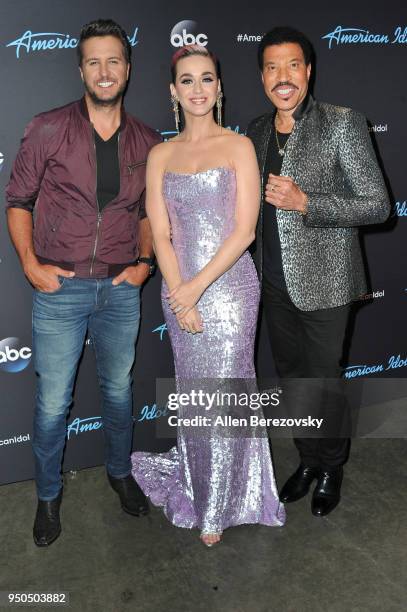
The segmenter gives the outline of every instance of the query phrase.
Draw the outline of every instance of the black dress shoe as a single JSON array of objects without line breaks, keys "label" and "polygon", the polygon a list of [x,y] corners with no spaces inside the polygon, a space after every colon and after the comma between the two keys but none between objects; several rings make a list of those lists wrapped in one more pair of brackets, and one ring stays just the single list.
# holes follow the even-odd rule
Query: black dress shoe
[{"label": "black dress shoe", "polygon": [[40,547],[50,546],[59,536],[61,532],[61,526],[59,513],[62,496],[62,488],[55,500],[47,501],[38,500],[37,510],[33,530],[33,536],[35,544]]},{"label": "black dress shoe", "polygon": [[108,474],[109,483],[119,496],[122,509],[126,512],[134,516],[145,515],[149,514],[149,506],[147,498],[139,486],[133,478],[131,474],[124,478],[115,478]]},{"label": "black dress shoe", "polygon": [[313,515],[320,517],[329,514],[338,504],[340,500],[340,491],[343,478],[343,468],[340,467],[333,470],[323,471],[322,470],[313,494],[311,508]]},{"label": "black dress shoe", "polygon": [[296,471],[287,481],[283,487],[279,496],[280,501],[284,503],[289,503],[294,502],[302,498],[308,493],[313,480],[319,477],[320,471],[318,467],[308,467],[301,464]]}]

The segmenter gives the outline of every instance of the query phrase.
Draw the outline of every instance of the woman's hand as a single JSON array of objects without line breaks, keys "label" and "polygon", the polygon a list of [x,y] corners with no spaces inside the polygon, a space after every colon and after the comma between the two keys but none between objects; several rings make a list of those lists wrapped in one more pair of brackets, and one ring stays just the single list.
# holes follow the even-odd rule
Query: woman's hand
[{"label": "woman's hand", "polygon": [[195,279],[193,279],[187,282],[182,282],[166,295],[170,307],[174,314],[178,316],[183,317],[196,305],[204,290]]},{"label": "woman's hand", "polygon": [[197,333],[201,333],[203,330],[203,323],[201,315],[196,307],[194,307],[187,312],[185,316],[177,315],[177,319],[181,329],[193,334]]}]

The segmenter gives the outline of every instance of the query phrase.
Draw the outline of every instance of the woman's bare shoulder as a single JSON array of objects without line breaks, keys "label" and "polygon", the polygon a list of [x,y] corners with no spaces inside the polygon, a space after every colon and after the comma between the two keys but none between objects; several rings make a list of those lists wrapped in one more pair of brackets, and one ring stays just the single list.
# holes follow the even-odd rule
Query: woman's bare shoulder
[{"label": "woman's bare shoulder", "polygon": [[150,164],[152,163],[165,166],[166,163],[169,157],[172,153],[174,144],[173,139],[156,144],[150,151],[148,157],[148,161]]},{"label": "woman's bare shoulder", "polygon": [[237,156],[245,155],[253,153],[254,149],[253,145],[250,139],[244,135],[235,132],[231,130],[224,130],[223,133],[225,146]]}]

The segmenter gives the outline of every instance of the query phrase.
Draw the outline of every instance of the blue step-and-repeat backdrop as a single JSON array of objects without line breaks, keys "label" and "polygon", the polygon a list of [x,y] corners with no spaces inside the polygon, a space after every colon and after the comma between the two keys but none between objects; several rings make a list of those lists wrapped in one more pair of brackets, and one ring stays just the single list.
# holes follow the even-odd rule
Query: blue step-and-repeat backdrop
[{"label": "blue step-and-repeat backdrop", "polygon": [[[397,0],[387,2],[343,0],[339,3],[313,2],[267,3],[262,0],[229,3],[152,0],[146,3],[139,0],[2,0],[0,7],[0,59],[2,87],[0,98],[0,186],[2,197],[25,125],[38,113],[79,98],[82,94],[75,49],[81,25],[99,17],[116,19],[126,30],[133,48],[132,76],[125,103],[127,110],[169,138],[175,133],[169,95],[169,66],[172,53],[186,42],[207,45],[220,58],[226,103],[225,125],[242,134],[251,119],[269,110],[269,103],[263,92],[256,62],[257,44],[264,32],[277,25],[291,25],[305,32],[313,42],[317,57],[314,96],[323,101],[354,108],[366,115],[392,199],[392,216],[384,226],[363,229],[361,238],[369,272],[371,294],[355,306],[352,340],[345,353],[344,378],[368,380],[373,377],[405,377],[407,372],[406,280],[407,198],[406,166],[403,148],[407,140],[407,89],[405,71],[407,56],[407,7]],[[7,233],[5,214],[0,221],[0,484],[33,478],[31,446],[35,377],[32,365],[31,334],[32,289],[25,279]],[[172,356],[160,303],[160,279],[158,273],[143,290],[142,322],[134,371],[134,448],[146,450],[165,450],[172,442],[155,436],[155,425],[165,414],[165,407],[155,404],[155,380],[173,375]],[[76,469],[103,463],[102,421],[92,345],[86,342],[75,389],[75,401],[67,423],[67,442],[64,469]],[[259,375],[273,375],[273,364],[264,325],[260,326],[257,361]],[[391,386],[385,384],[386,394],[380,400],[391,399]]]}]

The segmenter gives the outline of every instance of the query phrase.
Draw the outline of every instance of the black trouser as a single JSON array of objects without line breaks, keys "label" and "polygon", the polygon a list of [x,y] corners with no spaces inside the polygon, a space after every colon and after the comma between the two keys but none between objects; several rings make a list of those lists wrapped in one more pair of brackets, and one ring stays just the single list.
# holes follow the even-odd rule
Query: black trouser
[{"label": "black trouser", "polygon": [[286,390],[288,409],[291,414],[320,417],[324,418],[325,425],[320,432],[312,432],[313,437],[304,437],[304,432],[294,440],[303,464],[309,466],[317,466],[323,469],[332,469],[345,463],[349,453],[350,441],[345,427],[349,427],[347,408],[340,380],[340,361],[342,354],[345,333],[350,309],[349,305],[312,311],[302,311],[293,304],[287,292],[271,285],[263,280],[263,305],[269,332],[272,351],[278,376],[282,379],[308,379],[303,381],[292,381],[292,387],[287,380],[283,385]]}]

